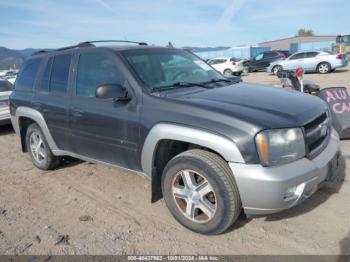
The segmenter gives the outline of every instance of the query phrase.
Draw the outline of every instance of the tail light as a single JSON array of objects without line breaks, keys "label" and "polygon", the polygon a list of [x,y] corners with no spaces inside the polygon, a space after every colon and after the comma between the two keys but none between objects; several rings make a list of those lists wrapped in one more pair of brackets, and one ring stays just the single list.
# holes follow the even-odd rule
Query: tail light
[{"label": "tail light", "polygon": [[231,61],[232,66],[233,65],[236,65],[236,62],[235,61]]},{"label": "tail light", "polygon": [[338,59],[342,60],[343,58],[344,57],[340,54],[339,53],[336,57],[336,59]]}]

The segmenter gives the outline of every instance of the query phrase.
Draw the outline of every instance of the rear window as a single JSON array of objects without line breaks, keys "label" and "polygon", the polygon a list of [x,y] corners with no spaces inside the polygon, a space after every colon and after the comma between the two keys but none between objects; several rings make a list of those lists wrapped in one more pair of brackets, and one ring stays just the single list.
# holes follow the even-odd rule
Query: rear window
[{"label": "rear window", "polygon": [[12,89],[12,84],[10,82],[6,81],[1,81],[0,79],[0,92],[2,92],[11,91]]},{"label": "rear window", "polygon": [[27,61],[23,66],[19,75],[16,81],[16,89],[25,90],[33,90],[33,87],[35,83],[36,77],[37,77],[41,62],[42,62],[42,58],[35,58],[37,59],[32,59]]},{"label": "rear window", "polygon": [[64,55],[58,55],[54,57],[53,63],[51,71],[50,88],[50,92],[54,94],[65,94],[67,90],[68,81],[71,59],[72,55],[71,54],[68,54]]}]

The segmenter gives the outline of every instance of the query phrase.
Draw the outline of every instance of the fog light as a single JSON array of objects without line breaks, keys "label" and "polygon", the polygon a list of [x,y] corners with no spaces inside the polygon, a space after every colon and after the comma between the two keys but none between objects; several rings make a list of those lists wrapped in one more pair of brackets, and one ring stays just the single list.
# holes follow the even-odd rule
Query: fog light
[{"label": "fog light", "polygon": [[294,197],[296,195],[296,191],[298,187],[296,186],[294,186],[290,188],[285,192],[284,197],[284,199],[288,199]]}]

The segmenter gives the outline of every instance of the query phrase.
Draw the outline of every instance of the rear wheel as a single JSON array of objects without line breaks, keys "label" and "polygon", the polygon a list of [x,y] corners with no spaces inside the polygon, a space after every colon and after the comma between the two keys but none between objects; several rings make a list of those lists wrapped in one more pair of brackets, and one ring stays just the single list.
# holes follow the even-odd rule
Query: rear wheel
[{"label": "rear wheel", "polygon": [[225,77],[229,77],[232,76],[233,73],[231,69],[225,69],[223,74],[224,74]]},{"label": "rear wheel", "polygon": [[322,74],[326,74],[330,72],[331,72],[331,66],[330,64],[326,62],[324,62],[320,63],[317,67],[317,71]]},{"label": "rear wheel", "polygon": [[162,189],[164,198],[167,206],[176,220],[186,227],[193,231],[204,234],[220,234],[230,227],[237,219],[241,211],[241,204],[238,190],[231,171],[228,165],[222,158],[215,154],[207,151],[194,149],[182,153],[170,160],[165,169],[162,178]]},{"label": "rear wheel", "polygon": [[39,126],[35,122],[28,127],[26,135],[26,144],[33,164],[38,168],[44,170],[48,170],[56,168],[60,163],[59,157],[53,155]]}]

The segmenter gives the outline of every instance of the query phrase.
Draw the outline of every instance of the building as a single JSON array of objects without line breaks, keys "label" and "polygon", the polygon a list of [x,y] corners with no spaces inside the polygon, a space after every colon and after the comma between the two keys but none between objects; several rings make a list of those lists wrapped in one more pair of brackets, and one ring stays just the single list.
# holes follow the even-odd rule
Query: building
[{"label": "building", "polygon": [[194,50],[195,54],[202,58],[203,59],[209,59],[221,57],[234,57],[238,59],[249,59],[256,56],[258,54],[265,51],[269,51],[270,49],[269,47],[251,46],[240,46],[238,47],[234,47],[218,50],[208,50],[204,51]]},{"label": "building", "polygon": [[263,47],[269,47],[273,50],[289,50],[292,54],[298,51],[321,50],[332,50],[332,46],[336,43],[336,35],[324,35],[322,36],[298,36],[286,38],[283,39],[264,42],[258,44],[258,46]]}]

